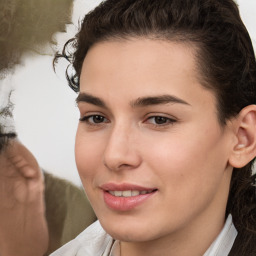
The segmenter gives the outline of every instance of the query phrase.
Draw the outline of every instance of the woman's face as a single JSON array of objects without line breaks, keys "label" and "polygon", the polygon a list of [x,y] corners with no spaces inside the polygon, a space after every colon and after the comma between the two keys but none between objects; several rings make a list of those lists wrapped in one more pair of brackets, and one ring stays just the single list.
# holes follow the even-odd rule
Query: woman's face
[{"label": "woman's face", "polygon": [[84,61],[80,81],[80,94],[77,99],[81,119],[78,126],[75,151],[78,170],[88,197],[104,229],[115,238],[124,241],[147,241],[165,237],[192,234],[192,230],[199,230],[204,225],[215,225],[218,232],[223,224],[232,168],[228,163],[232,138],[229,126],[221,127],[218,122],[215,97],[211,91],[205,89],[201,84],[194,57],[195,49],[188,45],[149,39],[130,39],[131,40],[101,42],[93,46],[89,51]]}]

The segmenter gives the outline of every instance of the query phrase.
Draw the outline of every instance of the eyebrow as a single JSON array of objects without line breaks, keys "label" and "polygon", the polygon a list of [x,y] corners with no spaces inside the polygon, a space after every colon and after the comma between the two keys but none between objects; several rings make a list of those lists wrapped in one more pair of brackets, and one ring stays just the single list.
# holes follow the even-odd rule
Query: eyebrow
[{"label": "eyebrow", "polygon": [[191,105],[190,104],[183,100],[173,95],[162,95],[158,96],[154,96],[146,97],[139,98],[131,103],[131,106],[134,107],[143,107],[151,105],[156,105],[172,103],[172,104],[175,103],[187,105]]},{"label": "eyebrow", "polygon": [[107,108],[107,107],[104,101],[99,98],[94,96],[87,93],[79,93],[78,98],[77,96],[76,101],[77,105],[80,102],[84,102],[92,104],[103,108]]},{"label": "eyebrow", "polygon": [[[173,103],[171,104],[177,103],[179,104],[190,105],[190,104],[183,100],[173,95],[162,95],[158,96],[141,97],[130,103],[130,104],[132,108],[139,107],[144,107],[152,105],[157,105],[166,104]],[[84,102],[98,106],[98,107],[107,108],[107,104],[101,99],[90,94],[86,93],[82,92],[84,93],[80,93],[76,99],[76,103],[78,104],[80,102]]]}]

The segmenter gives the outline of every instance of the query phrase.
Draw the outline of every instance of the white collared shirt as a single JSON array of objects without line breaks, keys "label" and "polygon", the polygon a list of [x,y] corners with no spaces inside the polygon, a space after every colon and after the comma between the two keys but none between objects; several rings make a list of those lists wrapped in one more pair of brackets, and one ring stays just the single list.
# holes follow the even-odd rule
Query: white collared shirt
[{"label": "white collared shirt", "polygon": [[[96,221],[84,231],[76,238],[65,245],[55,252],[50,255],[53,256],[114,256],[120,256],[120,248],[119,241],[116,241],[105,232],[98,221]],[[232,217],[233,216],[229,215],[223,228],[221,232],[215,240],[204,254],[203,256],[228,256],[237,235],[237,231],[232,221]]]}]

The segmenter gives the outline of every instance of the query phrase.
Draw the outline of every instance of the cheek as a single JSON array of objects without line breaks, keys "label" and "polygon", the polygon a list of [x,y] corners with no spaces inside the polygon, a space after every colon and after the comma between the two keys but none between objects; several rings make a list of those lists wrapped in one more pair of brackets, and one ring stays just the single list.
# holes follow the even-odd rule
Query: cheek
[{"label": "cheek", "polygon": [[[154,142],[150,140],[149,144],[144,146],[144,155],[147,160],[148,167],[153,170],[158,177],[160,177],[163,182],[168,182],[168,188],[173,188],[181,193],[191,192],[198,193],[198,190],[207,190],[207,184],[209,184],[208,188],[216,186],[216,184],[221,178],[226,167],[228,157],[227,155],[224,138],[217,128],[215,131],[210,131],[206,127],[203,131],[202,126],[200,130],[196,126],[194,130],[190,125],[187,133],[184,129],[183,133],[176,132],[167,136],[162,136],[154,137]],[[153,143],[154,147],[151,146]]]},{"label": "cheek", "polygon": [[184,172],[188,171],[185,166],[197,165],[200,166],[209,163],[210,167],[215,162],[221,162],[227,155],[225,143],[225,135],[220,132],[220,129],[216,123],[203,122],[198,124],[191,124],[183,125],[182,129],[173,130],[172,132],[155,136],[148,137],[148,144],[144,146],[144,150],[147,152],[148,156],[154,156],[154,159],[157,164],[165,163],[180,170],[180,167],[184,166]]},{"label": "cheek", "polygon": [[76,137],[75,150],[75,158],[78,171],[82,181],[85,179],[92,179],[97,169],[97,165],[101,160],[101,147],[99,143],[94,139],[89,136],[84,136],[82,132],[78,129]]},{"label": "cheek", "polygon": [[[191,141],[186,141],[187,139],[178,136],[177,138],[159,143],[157,146],[145,149],[145,153],[148,159],[152,159],[148,163],[148,168],[152,170],[157,177],[157,181],[159,182],[161,191],[160,198],[161,205],[165,205],[163,208],[159,207],[165,216],[172,216],[176,223],[185,223],[202,211],[210,204],[218,193],[223,178],[225,167],[225,158],[221,158],[220,147],[213,142],[208,143],[200,146],[195,138]],[[152,154],[155,158],[149,158]],[[173,223],[174,227],[177,224]]]}]

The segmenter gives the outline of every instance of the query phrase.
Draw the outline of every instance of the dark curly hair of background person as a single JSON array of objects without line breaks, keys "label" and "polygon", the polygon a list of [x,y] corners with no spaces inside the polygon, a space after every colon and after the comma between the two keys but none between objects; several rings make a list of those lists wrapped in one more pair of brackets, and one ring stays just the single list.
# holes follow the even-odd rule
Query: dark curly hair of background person
[{"label": "dark curly hair of background person", "polygon": [[[35,51],[40,53],[43,46],[47,43],[56,44],[52,36],[57,32],[65,32],[66,28],[66,24],[71,24],[71,19],[73,4],[73,0],[0,0],[0,83],[13,69],[16,64],[19,64],[22,54],[28,51]],[[17,137],[15,133],[4,134],[3,124],[0,123],[0,152],[11,138]],[[9,98],[9,104],[0,109],[0,114],[3,118],[12,117],[12,105]]]}]

